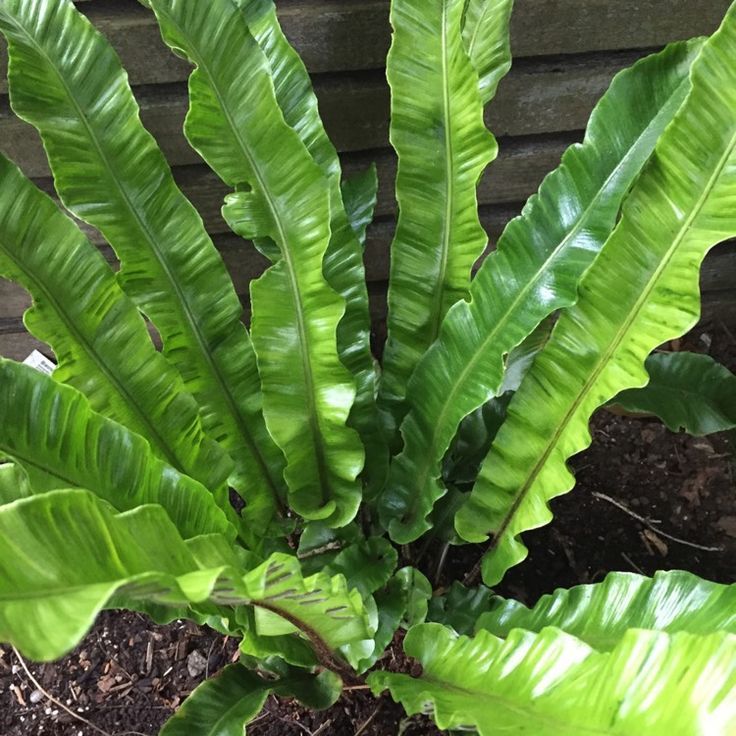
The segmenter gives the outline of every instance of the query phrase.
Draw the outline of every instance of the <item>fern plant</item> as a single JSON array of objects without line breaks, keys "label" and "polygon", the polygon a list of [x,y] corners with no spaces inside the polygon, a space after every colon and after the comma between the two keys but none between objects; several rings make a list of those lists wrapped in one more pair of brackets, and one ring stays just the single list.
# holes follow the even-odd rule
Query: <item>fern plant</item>
[{"label": "fern plant", "polygon": [[[594,110],[584,141],[571,147],[476,271],[489,242],[478,218],[476,184],[499,148],[484,122],[484,109],[510,65],[508,29],[512,0],[392,0],[393,41],[387,64],[392,96],[391,140],[400,159],[395,191],[400,211],[392,252],[387,344],[381,366],[372,355],[362,247],[376,197],[375,172],[344,182],[336,152],[324,131],[306,70],[281,31],[272,0],[147,0],[168,46],[193,64],[185,137],[230,189],[221,212],[232,229],[272,264],[250,286],[249,327],[227,272],[196,211],[180,191],[157,144],[143,126],[125,72],[112,48],[68,0],[0,0],[0,28],[9,44],[9,89],[13,111],[40,131],[60,205],[36,188],[9,160],[0,157],[0,270],[34,297],[24,323],[55,352],[58,366],[51,377],[5,359],[0,366],[0,555],[0,637],[37,661],[58,658],[78,643],[102,608],[130,608],[163,622],[184,616],[240,639],[241,660],[199,687],[164,728],[162,734],[240,734],[270,693],[293,696],[316,709],[335,703],[344,684],[366,679],[376,695],[387,689],[411,713],[429,711],[440,728],[466,727],[483,734],[734,734],[736,721],[736,589],[677,571],[647,577],[613,572],[601,583],[548,595],[530,610],[481,586],[435,590],[420,570],[428,551],[468,543],[485,544],[480,573],[490,587],[527,555],[520,535],[551,521],[547,502],[575,484],[565,462],[590,444],[589,419],[606,402],[658,415],[672,428],[707,433],[736,425],[736,377],[704,356],[649,354],[695,325],[699,315],[698,271],[708,249],[736,233],[736,7],[712,37],[672,45],[620,73]],[[380,659],[401,627],[407,654],[421,664],[421,675],[383,671]],[[86,226],[98,229],[118,257],[115,271],[88,240]]]}]

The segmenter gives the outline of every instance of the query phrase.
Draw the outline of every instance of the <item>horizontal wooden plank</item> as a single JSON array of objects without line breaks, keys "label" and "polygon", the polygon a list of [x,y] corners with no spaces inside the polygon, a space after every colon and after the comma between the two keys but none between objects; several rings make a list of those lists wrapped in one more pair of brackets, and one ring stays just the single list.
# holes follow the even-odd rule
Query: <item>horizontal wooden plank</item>
[{"label": "horizontal wooden plank", "polygon": [[[216,242],[238,292],[247,301],[248,285],[251,280],[258,277],[267,266],[267,261],[248,243],[235,236],[223,236],[216,237]],[[730,299],[736,306],[736,296],[731,289],[736,277],[736,244],[728,243],[718,247],[706,258],[701,271],[701,287],[704,294],[719,294],[721,299],[727,301],[730,293]],[[365,251],[366,277],[372,288],[387,281],[389,272],[390,246],[395,226],[393,218],[384,218],[371,225]],[[0,279],[0,322],[18,320],[30,304],[30,298],[25,291],[13,283]],[[505,224],[518,210],[494,207],[482,209],[482,220],[494,244]],[[111,260],[112,256],[108,248],[107,253]]]},{"label": "horizontal wooden plank", "polygon": [[[616,72],[632,63],[640,54],[627,52],[616,54],[537,63],[516,69],[502,82],[497,99],[487,112],[487,121],[497,136],[523,136],[581,130],[586,125],[590,112]],[[389,91],[382,75],[369,74],[356,78],[318,78],[316,88],[325,124],[338,149],[343,152],[363,151],[388,147]],[[142,119],[161,146],[172,165],[190,165],[202,162],[183,137],[181,128],[187,108],[186,90],[180,86],[160,88],[149,88],[139,92]],[[38,136],[31,127],[12,115],[0,100],[0,149],[16,161],[28,176],[36,177],[48,176],[49,170]]]},{"label": "horizontal wooden plank", "polygon": [[[26,358],[36,348],[51,358],[53,354],[49,347],[34,338],[23,329],[19,320],[6,320],[3,324],[0,320],[0,356],[20,361]],[[703,322],[718,320],[732,330],[736,329],[736,302],[731,291],[727,292],[706,293],[703,298],[702,305]],[[371,293],[371,315],[373,324],[374,354],[380,354],[381,344],[385,337],[386,298],[385,289]]]},{"label": "horizontal wooden plank", "polygon": [[[665,13],[662,0],[517,0],[512,25],[512,49],[518,58],[608,50],[657,47],[672,41],[713,32],[729,5],[729,0],[668,0]],[[313,73],[376,69],[384,65],[390,38],[387,0],[278,0],[277,5],[285,31]],[[82,8],[91,21],[109,38],[129,72],[132,84],[151,84],[181,81],[188,75],[188,65],[173,55],[163,44],[153,17],[135,0],[96,0]],[[5,77],[5,53],[0,51],[0,76]]]},{"label": "horizontal wooden plank", "polygon": [[[564,150],[583,134],[573,134],[538,138],[501,139],[499,158],[489,168],[480,181],[478,195],[480,204],[514,203],[526,200],[539,186],[544,176],[557,166]],[[175,167],[174,173],[179,185],[201,214],[209,233],[216,234],[229,231],[220,213],[224,197],[229,189],[205,166]],[[362,154],[343,156],[343,168],[346,176],[364,170],[374,161],[377,165],[379,180],[379,195],[376,210],[377,217],[395,214],[394,183],[396,171],[396,158],[392,151],[385,149]]]}]

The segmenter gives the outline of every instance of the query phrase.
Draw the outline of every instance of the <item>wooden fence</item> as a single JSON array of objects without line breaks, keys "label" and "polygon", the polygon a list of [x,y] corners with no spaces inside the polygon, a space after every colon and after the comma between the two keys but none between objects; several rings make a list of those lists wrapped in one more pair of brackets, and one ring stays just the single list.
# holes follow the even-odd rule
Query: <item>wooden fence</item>
[{"label": "wooden fence", "polygon": [[[511,35],[515,62],[486,118],[500,141],[500,157],[480,183],[481,217],[493,240],[556,163],[567,146],[580,139],[590,111],[616,72],[646,53],[671,41],[713,32],[731,0],[517,0]],[[365,259],[375,319],[380,320],[384,310],[389,251],[395,216],[392,185],[396,162],[388,143],[389,97],[383,67],[389,43],[388,0],[277,0],[283,27],[311,70],[326,126],[341,154],[346,172],[357,171],[376,160],[381,184],[376,221],[369,232]],[[141,107],[142,118],[167,155],[181,188],[199,209],[234,278],[239,293],[247,300],[247,282],[264,269],[264,259],[229,233],[219,212],[225,190],[185,141],[180,129],[187,107],[186,83],[189,67],[165,48],[151,15],[134,0],[90,0],[79,5],[94,24],[105,33],[122,58]],[[45,190],[53,191],[48,166],[36,131],[10,114],[5,77],[6,57],[4,46],[0,50],[0,148]],[[736,247],[729,243],[714,250],[703,268],[704,311],[731,320],[736,319]],[[0,354],[20,359],[39,344],[23,331],[21,315],[30,302],[24,291],[0,279]],[[112,261],[113,255],[94,232],[89,234]]]}]

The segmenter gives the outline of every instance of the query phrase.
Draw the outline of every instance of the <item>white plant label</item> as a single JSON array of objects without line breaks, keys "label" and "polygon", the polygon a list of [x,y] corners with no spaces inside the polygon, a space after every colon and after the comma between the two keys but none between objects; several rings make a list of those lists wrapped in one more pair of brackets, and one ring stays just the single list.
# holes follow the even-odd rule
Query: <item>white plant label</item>
[{"label": "white plant label", "polygon": [[52,374],[56,367],[55,363],[47,358],[40,352],[37,350],[33,350],[31,354],[22,362],[39,371],[48,375]]}]

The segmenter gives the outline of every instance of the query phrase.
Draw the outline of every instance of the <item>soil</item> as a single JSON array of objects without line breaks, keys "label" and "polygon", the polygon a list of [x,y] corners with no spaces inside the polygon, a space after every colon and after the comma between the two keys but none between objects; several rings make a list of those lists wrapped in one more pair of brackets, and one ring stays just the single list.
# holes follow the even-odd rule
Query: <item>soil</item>
[{"label": "soil", "polygon": [[[593,419],[593,447],[572,460],[578,482],[575,491],[552,502],[556,522],[524,536],[531,554],[525,563],[510,571],[498,592],[531,603],[552,589],[600,580],[610,570],[627,570],[651,574],[658,569],[687,569],[709,579],[725,583],[736,581],[736,502],[732,438],[722,434],[700,439],[671,433],[654,420],[622,417],[603,411]],[[105,611],[83,643],[60,662],[40,665],[21,662],[10,648],[0,647],[0,735],[5,736],[92,736],[96,734],[153,736],[173,711],[200,681],[237,657],[237,642],[183,621],[157,627],[141,614]],[[249,736],[356,736],[427,736],[438,733],[425,718],[406,719],[401,709],[386,696],[376,701],[367,691],[347,691],[334,707],[322,713],[311,713],[294,703],[269,699],[263,712],[248,729]],[[736,338],[723,324],[704,324],[673,348],[708,352],[733,370],[736,366]],[[441,574],[440,585],[462,577],[477,559],[482,549],[469,546],[452,549]],[[405,668],[399,645],[390,650],[381,665],[395,669]],[[89,723],[81,722],[47,699],[46,692]],[[44,692],[33,683],[22,665],[27,666]]]}]

